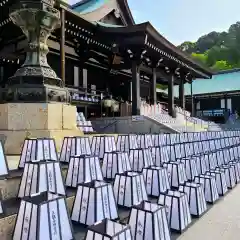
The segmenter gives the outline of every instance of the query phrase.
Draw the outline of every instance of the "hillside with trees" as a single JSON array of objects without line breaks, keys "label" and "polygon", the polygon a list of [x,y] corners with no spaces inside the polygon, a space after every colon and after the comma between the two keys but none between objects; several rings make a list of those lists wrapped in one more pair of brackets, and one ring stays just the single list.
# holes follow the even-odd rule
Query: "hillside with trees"
[{"label": "hillside with trees", "polygon": [[180,45],[179,48],[192,56],[196,60],[202,63],[206,66],[216,71],[236,68],[240,68],[240,22],[238,22],[232,25],[231,25],[227,32],[212,32],[199,38],[196,42],[185,42]]}]

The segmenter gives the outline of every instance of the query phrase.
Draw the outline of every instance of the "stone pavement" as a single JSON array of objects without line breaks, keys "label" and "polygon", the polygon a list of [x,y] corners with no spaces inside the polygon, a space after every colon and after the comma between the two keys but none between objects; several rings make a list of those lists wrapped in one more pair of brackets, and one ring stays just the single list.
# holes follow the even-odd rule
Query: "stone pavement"
[{"label": "stone pavement", "polygon": [[223,198],[217,203],[204,215],[190,227],[187,231],[177,238],[179,240],[240,240],[240,186],[239,184],[232,190]]},{"label": "stone pavement", "polygon": [[[190,228],[179,237],[176,239],[181,240],[240,240],[240,183],[234,189],[229,192],[226,196],[213,205],[211,209],[191,226]],[[16,169],[19,160],[19,156],[7,156],[9,167],[11,169]]]}]

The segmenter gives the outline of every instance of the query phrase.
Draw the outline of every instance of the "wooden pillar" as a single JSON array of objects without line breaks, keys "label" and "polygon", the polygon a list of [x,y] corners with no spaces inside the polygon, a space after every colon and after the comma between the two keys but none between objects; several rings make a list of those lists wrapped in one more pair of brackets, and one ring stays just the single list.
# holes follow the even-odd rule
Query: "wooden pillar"
[{"label": "wooden pillar", "polygon": [[129,101],[132,102],[132,81],[129,81],[129,88],[130,86],[129,93]]},{"label": "wooden pillar", "polygon": [[2,66],[0,66],[0,85],[3,86],[4,76],[4,67]]},{"label": "wooden pillar", "polygon": [[61,64],[60,68],[61,72],[61,77],[63,85],[64,87],[65,85],[65,9],[61,8],[61,13],[60,11],[61,17],[61,28],[60,32],[61,30],[60,45],[60,54]]},{"label": "wooden pillar", "polygon": [[157,103],[157,99],[156,88],[156,68],[153,68],[152,71],[153,75],[152,76],[151,89],[150,87],[151,91],[150,90],[151,94],[150,92],[151,97],[151,104],[154,105]]},{"label": "wooden pillar", "polygon": [[174,95],[173,91],[174,85],[174,75],[172,75],[168,81],[168,112],[170,116],[174,117]]},{"label": "wooden pillar", "polygon": [[140,82],[139,69],[136,61],[134,59],[132,62],[132,115],[140,115]]},{"label": "wooden pillar", "polygon": [[193,86],[192,85],[193,81],[191,81],[191,115],[194,116],[194,112],[195,106],[194,101],[193,90]]},{"label": "wooden pillar", "polygon": [[179,95],[180,107],[183,109],[185,109],[185,103],[184,88],[184,80],[182,79],[180,80],[179,89]]}]

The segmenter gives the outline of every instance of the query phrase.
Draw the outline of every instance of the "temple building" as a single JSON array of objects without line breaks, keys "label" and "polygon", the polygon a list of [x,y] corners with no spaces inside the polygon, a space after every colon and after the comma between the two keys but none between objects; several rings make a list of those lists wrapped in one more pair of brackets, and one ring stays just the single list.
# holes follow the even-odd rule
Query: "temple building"
[{"label": "temple building", "polygon": [[[224,122],[228,119],[229,115],[236,112],[240,113],[239,105],[240,87],[240,82],[239,84],[240,76],[240,69],[232,69],[230,70],[225,70],[214,73],[211,80],[203,79],[197,79],[193,82],[192,87],[193,96],[194,102],[194,111],[196,116],[215,121],[216,122]],[[191,98],[192,100],[191,91],[191,84],[185,84],[186,109],[191,110]],[[178,97],[178,90],[175,86],[175,97]]]},{"label": "temple building", "polygon": [[[196,78],[209,79],[212,75],[211,71],[201,66],[167,40],[148,22],[136,25],[126,0],[111,0],[107,1],[95,0],[83,0],[72,6],[60,1],[55,1],[55,6],[60,12],[61,23],[57,29],[52,32],[47,41],[49,49],[47,57],[48,63],[71,94],[71,102],[77,106],[78,111],[85,112],[86,117],[99,117],[106,111],[101,104],[102,99],[113,98],[118,103],[131,102],[131,115],[140,115],[141,99],[155,105],[157,101],[166,101],[169,115],[174,116],[174,85],[179,85],[179,107],[185,108],[184,86],[185,82],[191,84]],[[26,60],[26,49],[28,45],[27,40],[21,29],[12,22],[9,16],[9,11],[14,5],[16,9],[19,0],[3,0],[0,4],[0,82],[2,87],[7,87],[9,80]],[[157,86],[167,86],[168,92],[168,98],[163,98],[156,92]],[[33,0],[27,2],[46,4],[54,0]],[[24,98],[25,102],[32,102],[30,98]],[[122,115],[117,107],[117,115]]]}]

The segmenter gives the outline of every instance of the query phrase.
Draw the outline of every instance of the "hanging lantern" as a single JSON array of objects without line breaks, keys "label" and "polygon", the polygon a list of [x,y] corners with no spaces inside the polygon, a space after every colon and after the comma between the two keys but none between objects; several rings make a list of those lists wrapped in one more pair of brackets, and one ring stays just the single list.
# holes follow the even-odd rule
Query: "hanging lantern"
[{"label": "hanging lantern", "polygon": [[103,103],[105,108],[110,108],[112,106],[113,100],[111,99],[107,99],[103,100]]},{"label": "hanging lantern", "polygon": [[153,196],[158,197],[160,193],[166,193],[169,189],[170,191],[170,185],[167,170],[167,168],[161,167],[157,167],[153,166],[148,168],[143,168],[143,171],[142,171],[146,185],[147,194],[151,196]]},{"label": "hanging lantern", "polygon": [[[8,174],[9,174],[9,170],[6,157],[4,149],[1,140],[0,143],[0,179],[5,179]],[[0,213],[1,215],[1,211]]]},{"label": "hanging lantern", "polygon": [[197,169],[196,162],[194,158],[192,159],[190,159],[184,158],[179,161],[184,164],[184,167],[186,172],[187,180],[192,181],[194,181],[194,178],[199,175],[197,171]]},{"label": "hanging lantern", "polygon": [[150,135],[148,134],[141,134],[137,136],[137,140],[139,148],[145,149],[148,148],[153,147],[153,143]]},{"label": "hanging lantern", "polygon": [[71,157],[67,173],[65,185],[69,187],[77,187],[78,184],[83,183],[90,182],[94,180],[103,180],[103,176],[100,165],[99,159],[98,157],[82,155],[80,156]]},{"label": "hanging lantern", "polygon": [[65,195],[65,188],[63,182],[62,174],[60,164],[59,162],[36,162],[34,163],[25,163],[24,170],[21,181],[18,194],[18,197],[21,198],[28,196],[31,196],[32,194],[41,193],[47,191],[58,194]]},{"label": "hanging lantern", "polygon": [[171,190],[167,192],[169,193],[164,194],[160,194],[158,201],[158,204],[167,206],[167,214],[170,227],[172,230],[180,232],[180,233],[188,227],[191,222],[191,218],[189,206],[186,193],[181,192],[177,191],[171,191]]},{"label": "hanging lantern", "polygon": [[170,182],[170,186],[174,188],[178,188],[180,185],[184,185],[184,184],[187,180],[186,172],[183,163],[177,162],[176,161],[174,162],[164,163],[163,167],[167,167],[168,175]]},{"label": "hanging lantern", "polygon": [[134,172],[135,171],[141,172],[143,168],[149,167],[153,165],[153,161],[151,153],[149,149],[140,149],[140,148],[138,149],[130,150],[129,159],[130,157],[131,166]]},{"label": "hanging lantern", "polygon": [[87,137],[64,137],[63,143],[61,148],[60,157],[61,158],[59,158],[61,162],[69,162],[72,155],[73,156],[79,155],[77,156],[84,155],[91,155],[91,151],[89,138]]},{"label": "hanging lantern", "polygon": [[99,223],[99,222],[93,225],[88,227],[88,230],[85,237],[86,240],[97,240],[101,239],[112,240],[131,240],[132,238],[132,236],[130,226],[121,224],[109,219],[104,219],[103,221]]},{"label": "hanging lantern", "polygon": [[150,149],[151,151],[154,164],[155,165],[159,167],[163,166],[163,163],[166,163],[170,161],[169,154],[168,156],[167,148],[163,146],[161,147],[153,147]]},{"label": "hanging lantern", "polygon": [[196,183],[192,182],[188,182],[184,184],[186,185],[182,185],[179,187],[179,191],[182,192],[186,193],[187,195],[188,202],[190,207],[190,211],[191,215],[198,217],[200,217],[205,211],[206,213],[207,207],[206,200],[204,194],[201,184]]},{"label": "hanging lantern", "polygon": [[201,175],[196,177],[195,178],[195,182],[198,183],[202,184],[204,191],[205,198],[207,202],[208,203],[212,203],[212,204],[219,199],[219,195],[218,192],[215,178],[213,176],[205,175]]},{"label": "hanging lantern", "polygon": [[228,191],[226,179],[225,172],[221,170],[212,170],[208,172],[206,172],[206,175],[209,175],[214,177],[216,181],[217,189],[219,196],[224,196]]},{"label": "hanging lantern", "polygon": [[169,240],[171,239],[166,212],[166,208],[157,204],[146,201],[143,201],[140,205],[134,206],[131,209],[130,215],[128,223],[130,225],[133,237],[133,239],[160,240]]},{"label": "hanging lantern", "polygon": [[74,239],[71,222],[68,214],[65,197],[45,192],[38,195],[27,198],[22,199],[18,213],[12,239],[17,240],[24,240],[28,239],[35,240],[48,240],[55,239],[70,240]]},{"label": "hanging lantern", "polygon": [[126,153],[118,152],[115,152],[111,153],[105,153],[103,159],[102,170],[104,178],[110,179],[114,179],[116,174],[119,173],[123,173],[127,171],[132,171],[131,166],[128,154]]},{"label": "hanging lantern", "polygon": [[117,147],[116,145],[117,151],[124,152],[128,152],[133,149],[137,149],[138,147],[137,139],[137,135],[133,135],[129,134],[131,135],[118,135],[117,140]]},{"label": "hanging lantern", "polygon": [[112,186],[110,183],[106,183],[102,181],[91,181],[93,182],[79,184],[78,187],[73,207],[71,219],[76,222],[87,225],[91,225],[106,218],[111,219],[118,219],[118,214]]},{"label": "hanging lantern", "polygon": [[91,146],[91,150],[94,155],[99,157],[101,160],[103,157],[105,152],[106,153],[111,152],[115,152],[116,150],[116,144],[114,136],[94,136],[92,137]]},{"label": "hanging lantern", "polygon": [[24,164],[27,162],[30,162],[36,160],[46,161],[44,160],[51,161],[58,161],[58,157],[55,142],[55,140],[50,138],[38,138],[36,139],[25,139],[21,153],[20,160],[18,168],[24,168]]},{"label": "hanging lantern", "polygon": [[114,182],[114,194],[118,205],[125,207],[132,207],[133,205],[137,205],[143,201],[148,199],[145,185],[143,177],[143,175],[136,172],[125,172],[127,173],[120,174],[116,174]]},{"label": "hanging lantern", "polygon": [[236,185],[236,181],[235,177],[234,166],[228,165],[222,165],[221,167],[217,167],[216,170],[223,170],[225,174],[226,178],[227,187],[230,189],[233,189]]},{"label": "hanging lantern", "polygon": [[118,112],[119,110],[119,103],[117,101],[113,101],[111,107],[111,111],[114,112]]}]

